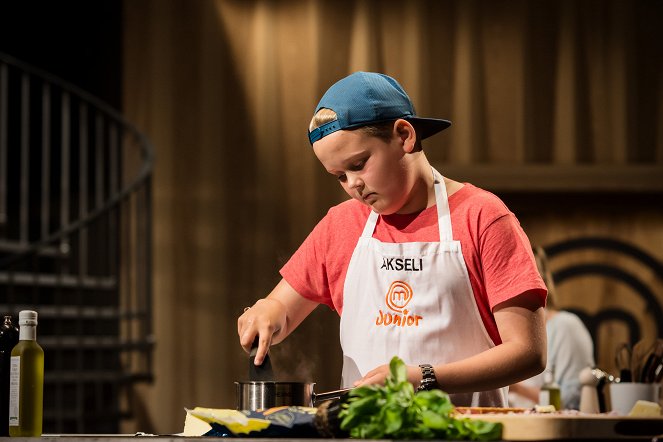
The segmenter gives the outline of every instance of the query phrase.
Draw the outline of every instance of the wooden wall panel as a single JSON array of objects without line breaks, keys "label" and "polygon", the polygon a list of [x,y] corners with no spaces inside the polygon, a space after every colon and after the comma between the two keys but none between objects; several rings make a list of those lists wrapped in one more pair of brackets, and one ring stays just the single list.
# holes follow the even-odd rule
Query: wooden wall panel
[{"label": "wooden wall panel", "polygon": [[[634,242],[662,260],[663,131],[662,30],[663,4],[657,0],[586,2],[567,0],[518,1],[458,0],[432,1],[358,0],[320,1],[228,0],[125,1],[124,109],[128,119],[146,132],[156,147],[157,163],[154,182],[156,381],[133,396],[146,412],[128,430],[170,433],[180,431],[186,406],[234,407],[233,381],[244,378],[248,362],[236,339],[236,319],[243,307],[266,295],[279,278],[277,271],[330,206],[346,198],[338,185],[316,162],[306,138],[306,128],[318,98],[331,83],[355,70],[379,70],[395,76],[412,94],[419,114],[449,118],[454,126],[424,143],[431,162],[449,177],[471,181],[499,194],[519,195],[515,209],[532,241],[544,244],[583,235],[605,235]],[[274,360],[285,372],[316,380],[320,390],[334,388],[339,380],[338,318],[323,306],[288,341],[274,349]],[[586,299],[574,291],[601,291],[587,304],[623,298],[619,287],[588,279],[575,288],[560,286],[567,300]],[[613,197],[605,207],[596,207],[595,193]],[[658,196],[656,204],[636,198],[640,195]],[[539,202],[557,194],[546,207]]]}]

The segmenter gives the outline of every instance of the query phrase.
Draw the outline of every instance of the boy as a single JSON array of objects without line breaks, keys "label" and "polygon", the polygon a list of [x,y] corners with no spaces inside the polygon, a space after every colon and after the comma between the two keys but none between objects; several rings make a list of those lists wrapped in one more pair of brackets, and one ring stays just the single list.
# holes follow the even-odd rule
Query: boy
[{"label": "boy", "polygon": [[410,99],[397,81],[383,74],[357,72],[335,83],[323,96],[310,123],[309,138],[316,156],[328,172],[336,177],[351,199],[331,208],[281,271],[283,279],[265,299],[260,300],[237,320],[240,343],[248,352],[255,336],[259,335],[259,348],[254,362],[260,365],[269,347],[287,337],[321,302],[339,312],[341,344],[344,356],[342,386],[349,387],[384,382],[388,372],[388,361],[396,354],[407,363],[408,380],[418,389],[440,388],[449,393],[456,406],[507,406],[507,386],[540,372],[545,366],[546,342],[543,312],[547,292],[536,268],[528,240],[515,217],[496,196],[475,187],[445,178],[430,166],[420,141],[450,126],[450,121],[417,117]]}]

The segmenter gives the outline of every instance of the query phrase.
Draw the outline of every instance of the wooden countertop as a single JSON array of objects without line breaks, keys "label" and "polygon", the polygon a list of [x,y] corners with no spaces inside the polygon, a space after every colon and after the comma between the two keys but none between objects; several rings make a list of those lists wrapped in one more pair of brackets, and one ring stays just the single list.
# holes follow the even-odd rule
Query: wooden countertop
[{"label": "wooden countertop", "polygon": [[[148,438],[156,442],[182,442],[188,440],[194,441],[217,442],[262,442],[269,441],[292,442],[319,442],[326,439],[304,439],[302,438],[294,439],[283,438],[275,439],[233,438],[197,437],[165,436],[106,435],[82,434],[80,435],[46,435],[39,438],[26,438],[22,437],[12,438],[13,441],[22,442],[62,442],[66,441],[75,442],[135,442],[139,439]],[[650,441],[655,442],[659,440],[657,437],[620,437],[616,438],[561,438],[556,440],[584,442],[595,442],[599,440],[607,442],[639,442]],[[338,442],[357,442],[357,439],[331,439]],[[527,439],[531,441],[536,441],[540,439]],[[431,442],[446,442],[439,440]],[[498,442],[508,442],[506,439]],[[391,440],[387,442],[399,442]]]},{"label": "wooden countertop", "polygon": [[470,416],[474,418],[494,422],[501,422],[503,426],[503,440],[516,441],[580,440],[622,440],[630,438],[649,440],[656,438],[663,438],[663,417],[630,417],[607,414],[586,415],[532,414],[483,414]]},{"label": "wooden countertop", "polygon": [[[574,416],[535,414],[481,414],[470,417],[490,421],[499,421],[504,425],[503,434],[503,441],[595,441],[663,441],[663,417],[640,418],[609,415],[586,415]],[[77,442],[102,442],[111,440],[115,442],[135,442],[139,439],[148,439],[158,442],[181,442],[185,440],[199,440],[203,439],[207,442],[264,442],[271,439],[263,438],[186,437],[175,435],[154,435],[142,433],[113,435],[107,434],[46,434],[39,438],[11,438],[17,442],[23,441],[56,442],[72,441]],[[301,442],[312,441],[319,442],[323,439],[287,438],[271,438],[286,442]],[[339,442],[356,442],[356,439],[334,439]]]}]

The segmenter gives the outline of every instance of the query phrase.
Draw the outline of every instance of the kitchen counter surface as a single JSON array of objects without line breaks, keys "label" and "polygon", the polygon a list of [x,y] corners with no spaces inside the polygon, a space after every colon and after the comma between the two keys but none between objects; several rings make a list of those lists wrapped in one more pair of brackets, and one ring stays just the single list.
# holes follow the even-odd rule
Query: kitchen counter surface
[{"label": "kitchen counter surface", "polygon": [[[503,425],[502,442],[513,441],[589,441],[593,442],[616,441],[640,441],[663,442],[663,417],[637,418],[606,415],[562,416],[555,415],[499,414],[482,414],[471,417],[491,421],[500,421]],[[135,434],[46,434],[39,438],[11,438],[17,442],[62,442],[66,441],[77,442],[135,442],[139,440],[159,442],[181,442],[185,440],[199,440],[203,439],[207,442],[262,442],[275,440],[285,442],[321,442],[324,438],[313,439],[288,437],[272,438],[243,438],[169,435],[153,435],[140,432]],[[357,439],[333,439],[339,442],[357,441]]]},{"label": "kitchen counter surface", "polygon": [[[83,435],[46,435],[39,438],[12,438],[12,441],[21,442],[34,442],[38,441],[61,442],[67,441],[78,442],[135,442],[139,439],[143,439],[147,438],[156,442],[181,442],[185,440],[192,440],[210,442],[260,442],[273,441],[286,442],[320,442],[327,439],[309,439],[299,438],[295,439],[283,438],[262,439],[252,438],[232,438],[198,437],[167,436],[137,435],[102,435],[87,434]],[[622,437],[613,439],[597,438],[585,439],[587,438],[567,438],[553,439],[560,441],[595,442],[600,441],[611,442],[616,441],[623,442],[627,441],[640,442],[648,441],[655,442],[663,442],[663,434],[659,437]],[[357,442],[357,439],[330,439],[339,442]],[[531,439],[531,441],[537,441],[541,439]],[[507,441],[497,441],[500,442],[509,442]]]}]

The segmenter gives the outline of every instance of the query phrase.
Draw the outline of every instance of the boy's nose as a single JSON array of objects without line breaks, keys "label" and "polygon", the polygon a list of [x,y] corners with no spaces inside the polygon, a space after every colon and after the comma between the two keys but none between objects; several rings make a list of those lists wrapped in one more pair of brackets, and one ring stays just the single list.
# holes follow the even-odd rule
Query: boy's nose
[{"label": "boy's nose", "polygon": [[347,173],[346,175],[349,188],[353,189],[361,187],[363,185],[363,181],[355,174],[351,173]]}]

